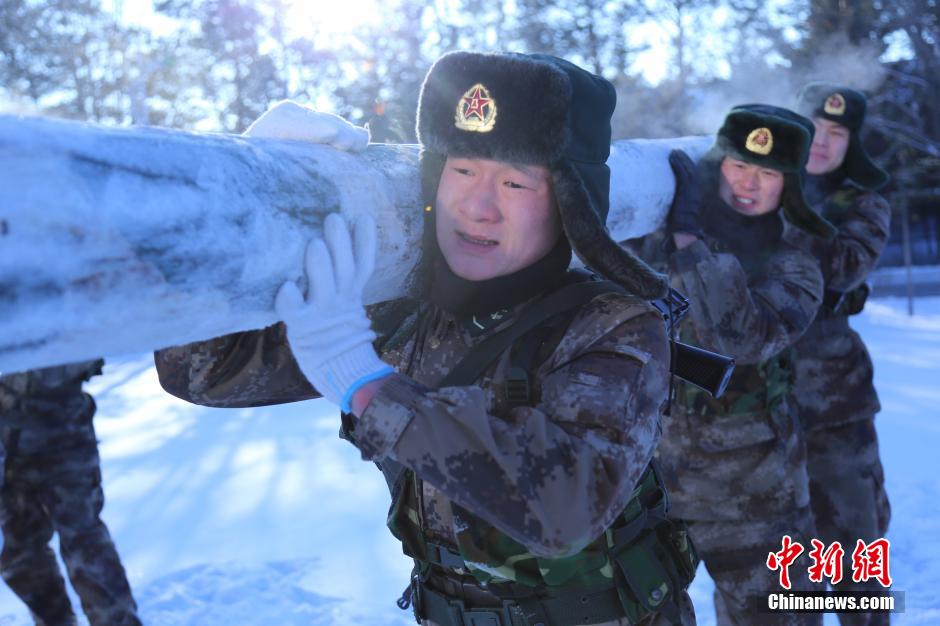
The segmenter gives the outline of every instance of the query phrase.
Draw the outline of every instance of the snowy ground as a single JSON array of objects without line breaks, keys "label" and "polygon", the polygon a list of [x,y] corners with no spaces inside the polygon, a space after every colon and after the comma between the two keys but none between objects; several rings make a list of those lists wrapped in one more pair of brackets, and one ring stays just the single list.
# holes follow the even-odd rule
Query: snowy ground
[{"label": "snowy ground", "polygon": [[[323,400],[250,410],[214,410],[189,405],[164,394],[158,385],[149,357],[110,361],[104,373],[89,386],[100,404],[96,423],[101,443],[107,502],[104,516],[119,547],[146,624],[159,626],[386,625],[415,623],[393,603],[406,583],[411,566],[383,525],[388,498],[383,479],[371,464],[361,462],[352,447],[337,439],[338,414]],[[907,612],[896,617],[897,624],[940,624],[940,479],[937,460],[940,435],[940,297],[917,299],[914,318],[906,316],[906,300],[889,298],[872,301],[853,323],[867,341],[876,367],[876,382],[884,408],[877,423],[893,509],[891,567],[896,589],[906,591]],[[31,623],[20,602],[0,585],[0,626],[17,626]],[[692,591],[701,625],[713,624],[710,581],[701,569]]]}]

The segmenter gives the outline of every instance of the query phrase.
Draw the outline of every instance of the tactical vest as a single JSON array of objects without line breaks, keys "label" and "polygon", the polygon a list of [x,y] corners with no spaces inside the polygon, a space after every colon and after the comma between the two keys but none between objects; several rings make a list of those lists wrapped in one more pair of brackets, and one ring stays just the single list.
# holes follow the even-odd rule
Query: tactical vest
[{"label": "tactical vest", "polygon": [[[679,623],[678,597],[693,579],[699,560],[683,523],[668,518],[668,500],[660,479],[652,464],[646,469],[624,510],[607,531],[576,554],[558,558],[537,557],[522,545],[464,508],[452,502],[456,525],[463,530],[456,533],[457,551],[431,541],[425,531],[421,507],[421,482],[410,469],[401,468],[394,480],[387,527],[402,542],[404,553],[416,560],[415,577],[398,605],[406,609],[413,599],[416,616],[445,626],[482,623],[503,626],[550,624],[598,623],[625,617],[634,623],[651,613],[659,613]],[[447,384],[474,384],[483,368],[501,355],[509,342],[511,372],[504,388],[508,405],[534,405],[532,394],[535,369],[553,352],[580,304],[601,293],[620,290],[612,283],[595,281],[591,283],[580,282],[581,296],[560,289],[522,313],[514,326],[524,329],[498,347],[473,351],[446,378]],[[498,595],[513,597],[501,610],[467,608],[464,603],[439,594],[423,585],[433,565],[469,573],[481,586]],[[543,305],[552,299],[564,306],[562,312]],[[531,311],[543,304],[541,314]]]}]

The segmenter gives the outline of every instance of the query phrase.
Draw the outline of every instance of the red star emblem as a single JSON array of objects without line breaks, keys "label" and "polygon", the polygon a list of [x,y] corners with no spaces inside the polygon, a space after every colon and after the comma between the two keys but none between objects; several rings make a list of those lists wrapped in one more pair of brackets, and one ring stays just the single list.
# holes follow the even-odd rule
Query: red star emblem
[{"label": "red star emblem", "polygon": [[464,113],[464,118],[469,118],[473,115],[477,116],[480,120],[485,120],[484,107],[491,102],[491,98],[486,98],[482,92],[482,88],[478,85],[471,95],[465,97],[466,107]]}]

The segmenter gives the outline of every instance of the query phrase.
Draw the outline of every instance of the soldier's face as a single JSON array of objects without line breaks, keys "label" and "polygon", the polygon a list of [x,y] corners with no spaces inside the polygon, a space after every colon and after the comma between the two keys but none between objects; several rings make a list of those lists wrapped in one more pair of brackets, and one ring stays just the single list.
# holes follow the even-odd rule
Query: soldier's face
[{"label": "soldier's face", "polygon": [[814,118],[815,132],[806,169],[809,174],[816,175],[823,175],[834,171],[842,165],[849,145],[850,133],[849,128],[825,118]]},{"label": "soldier's face", "polygon": [[762,167],[726,156],[720,165],[721,177],[718,191],[721,199],[739,213],[752,216],[763,215],[779,208],[784,184],[784,177],[780,171]]},{"label": "soldier's face", "polygon": [[470,280],[484,280],[512,273],[536,262],[549,252],[561,234],[560,218],[556,209],[549,169],[543,166],[522,165],[490,160],[448,157],[440,180],[436,202],[436,234],[439,247],[451,270],[460,277]]}]

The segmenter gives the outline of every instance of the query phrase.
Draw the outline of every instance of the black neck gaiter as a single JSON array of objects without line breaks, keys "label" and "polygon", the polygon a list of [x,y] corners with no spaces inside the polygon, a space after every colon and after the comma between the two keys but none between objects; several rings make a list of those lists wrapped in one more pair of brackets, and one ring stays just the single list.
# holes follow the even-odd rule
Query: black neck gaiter
[{"label": "black neck gaiter", "polygon": [[703,205],[702,218],[703,231],[722,244],[722,248],[734,254],[749,273],[761,265],[768,255],[777,249],[782,238],[783,224],[778,209],[762,215],[754,216],[745,215],[736,211],[715,194]]},{"label": "black neck gaiter", "polygon": [[507,308],[526,301],[558,285],[571,260],[571,250],[567,239],[562,235],[554,247],[543,257],[534,263],[511,274],[480,281],[473,281],[462,278],[452,272],[438,249],[431,264],[429,291],[430,300],[440,308],[459,317],[477,316]]}]

